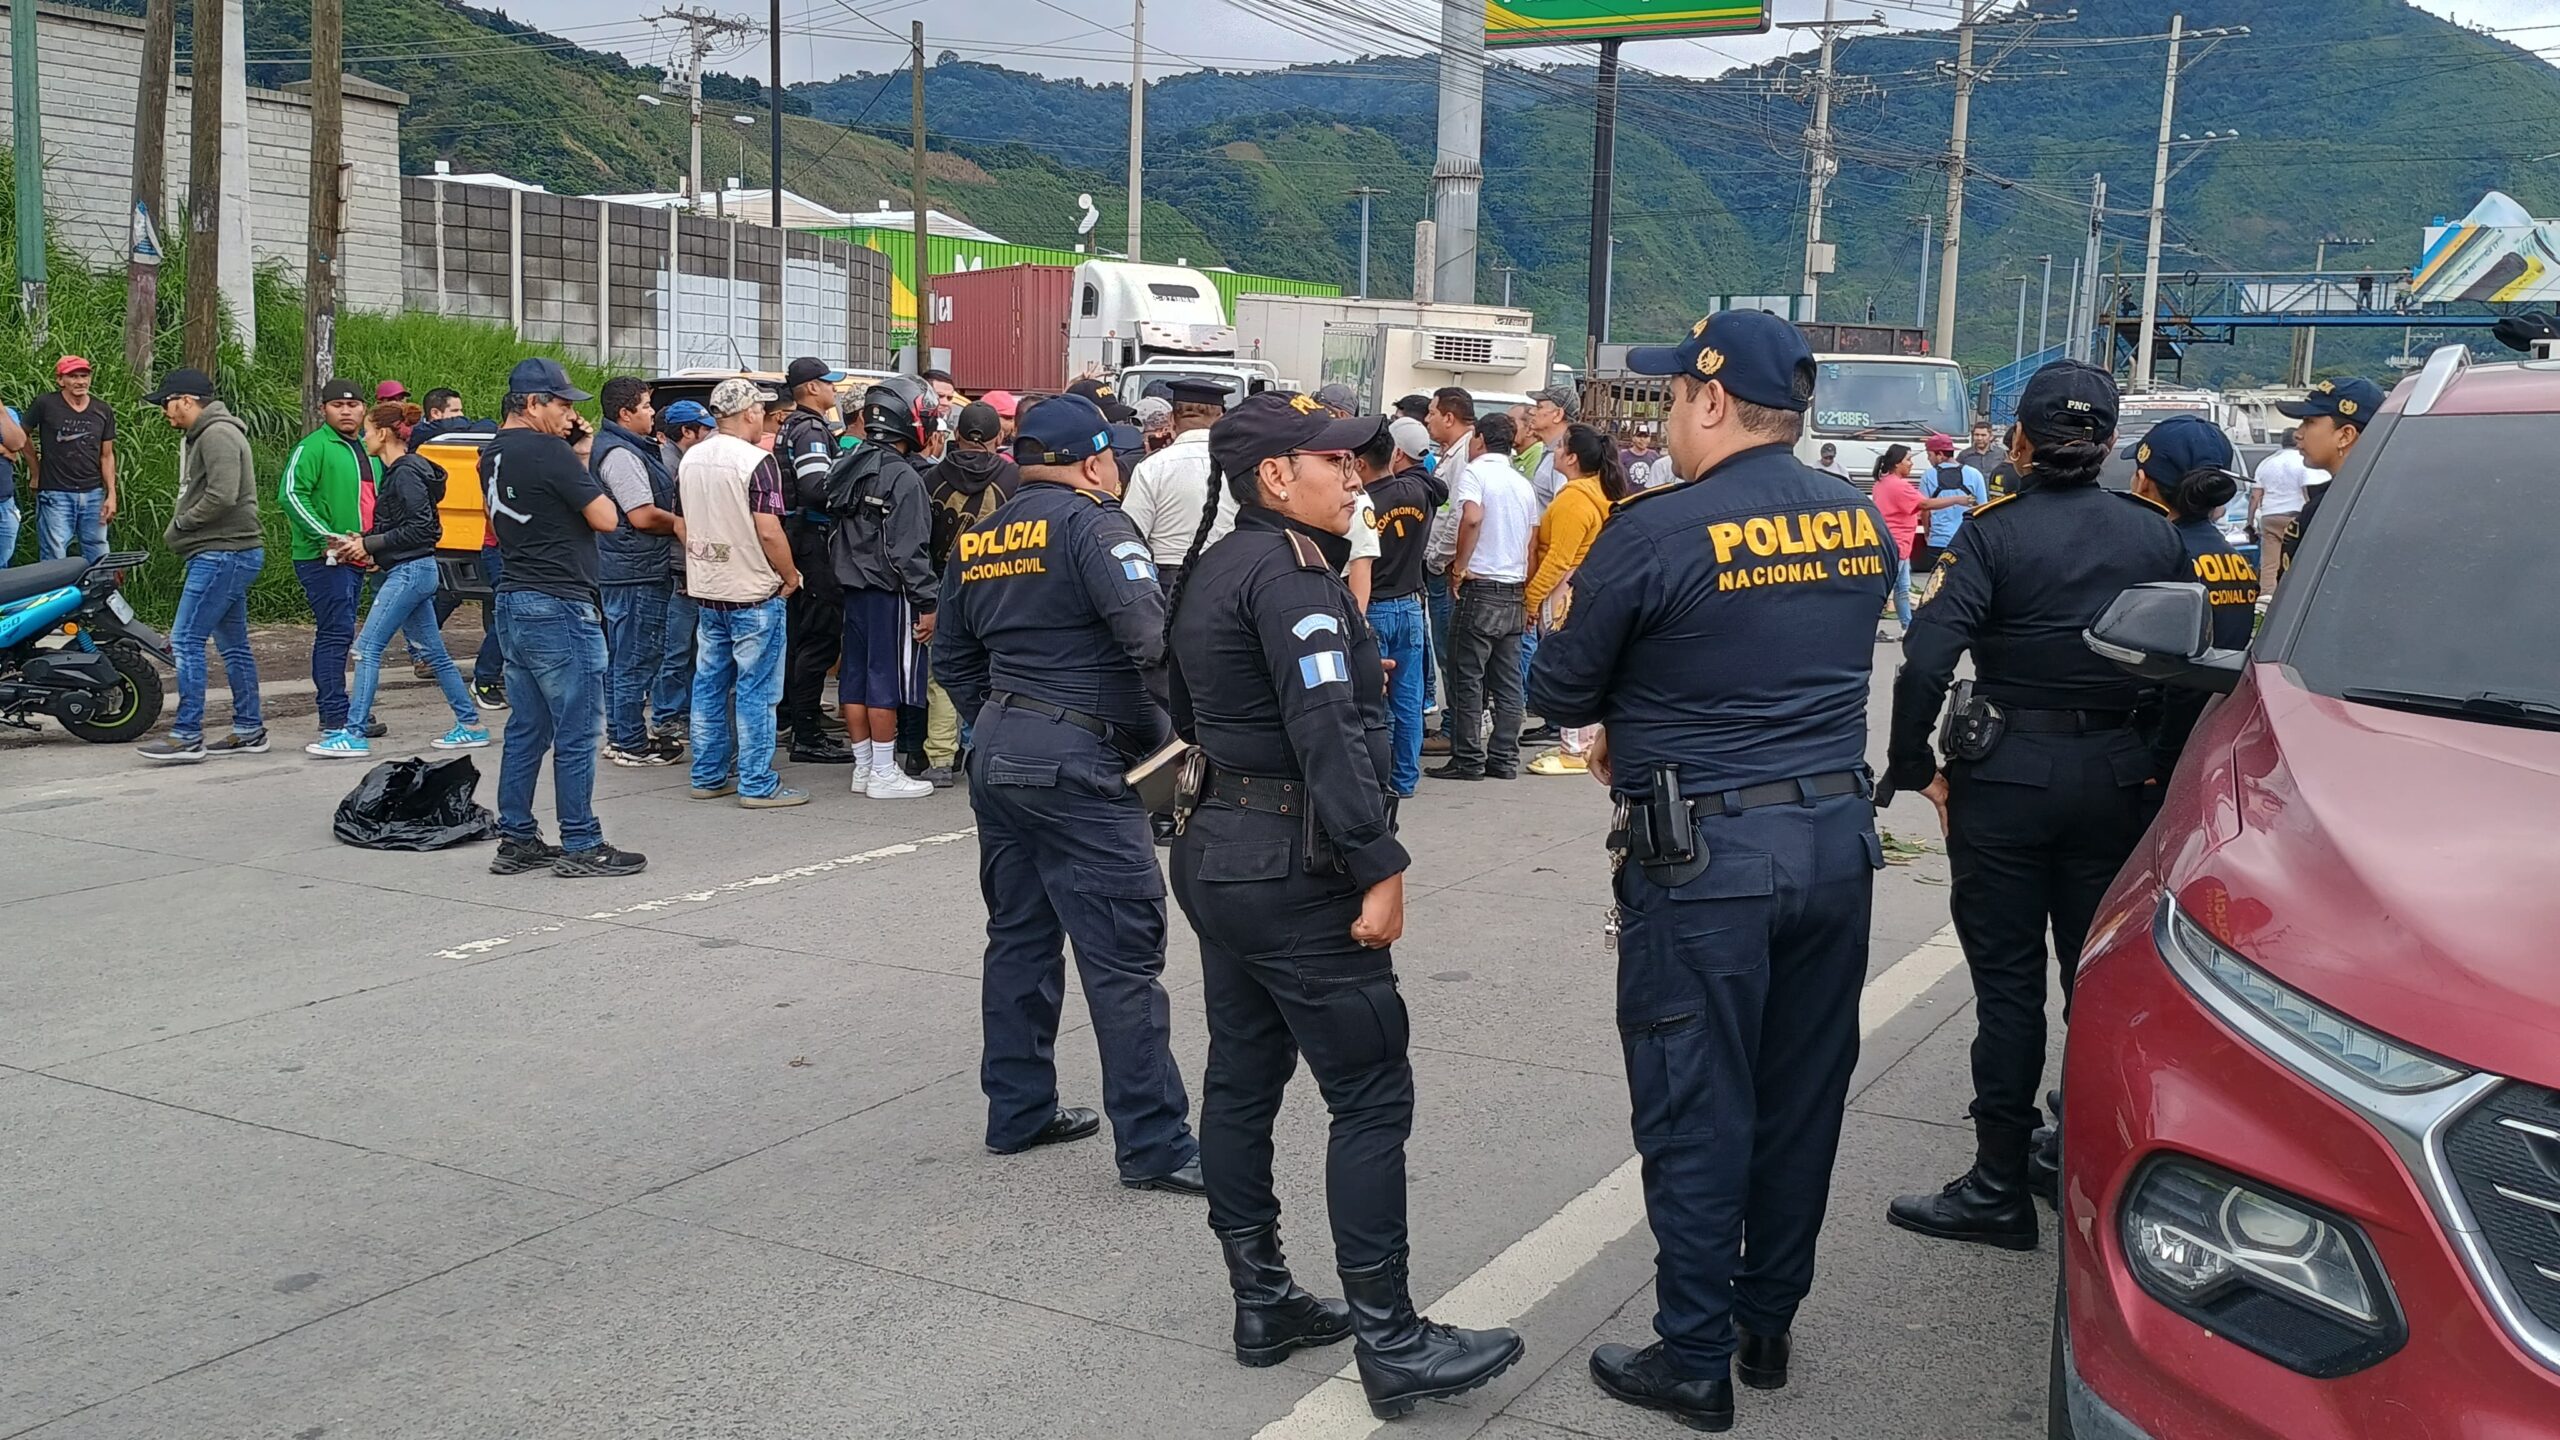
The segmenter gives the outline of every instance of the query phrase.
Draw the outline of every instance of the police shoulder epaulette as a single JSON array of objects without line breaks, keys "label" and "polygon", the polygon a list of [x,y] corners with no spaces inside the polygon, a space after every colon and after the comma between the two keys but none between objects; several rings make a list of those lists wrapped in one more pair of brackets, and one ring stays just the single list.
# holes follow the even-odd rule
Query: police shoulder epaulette
[{"label": "police shoulder epaulette", "polygon": [[1297,531],[1286,531],[1286,535],[1298,568],[1313,571],[1330,571],[1331,567],[1322,551],[1313,539]]},{"label": "police shoulder epaulette", "polygon": [[2012,493],[1992,499],[1966,512],[1969,517],[1976,518],[1992,510],[2015,501],[2025,492],[2012,492]]},{"label": "police shoulder epaulette", "polygon": [[1076,492],[1098,507],[1116,503],[1113,499],[1096,490],[1079,488]]},{"label": "police shoulder epaulette", "polygon": [[2122,498],[2132,501],[2164,517],[2174,518],[2174,513],[2167,507],[2149,498],[2130,491],[2110,491]]},{"label": "police shoulder epaulette", "polygon": [[1695,482],[1689,481],[1680,481],[1670,484],[1657,486],[1637,491],[1614,502],[1611,507],[1612,514],[1644,501],[1683,490]]}]

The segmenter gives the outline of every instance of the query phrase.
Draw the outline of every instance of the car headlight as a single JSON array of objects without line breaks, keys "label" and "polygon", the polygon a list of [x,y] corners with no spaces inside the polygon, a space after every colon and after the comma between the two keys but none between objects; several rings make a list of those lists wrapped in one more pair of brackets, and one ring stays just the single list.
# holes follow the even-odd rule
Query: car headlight
[{"label": "car headlight", "polygon": [[2360,1084],[2398,1095],[2430,1090],[2461,1080],[2469,1073],[2401,1044],[2330,1009],[2279,982],[2212,938],[2171,900],[2165,899],[2158,934],[2164,950],[2172,950],[2212,983],[2202,996],[2210,1003],[2235,1006],[2289,1036]]},{"label": "car headlight", "polygon": [[2200,1325],[2300,1373],[2329,1378],[2369,1366],[2398,1349],[2406,1329],[2368,1241],[2353,1223],[2266,1186],[2186,1157],[2164,1156],[2153,1161],[2129,1190],[2121,1215],[2121,1239],[2136,1278],[2154,1298]]}]

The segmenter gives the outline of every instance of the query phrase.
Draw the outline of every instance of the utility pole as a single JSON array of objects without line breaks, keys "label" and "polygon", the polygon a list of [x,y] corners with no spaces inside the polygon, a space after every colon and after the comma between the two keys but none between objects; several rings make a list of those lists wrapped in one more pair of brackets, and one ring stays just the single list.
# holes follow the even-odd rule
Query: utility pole
[{"label": "utility pole", "polygon": [[1614,248],[1611,224],[1613,197],[1614,141],[1620,41],[1614,38],[1600,40],[1595,114],[1591,228],[1587,266],[1585,374],[1597,372],[1600,345],[1606,340]]},{"label": "utility pole", "polygon": [[1348,192],[1360,201],[1361,219],[1360,243],[1357,294],[1364,299],[1370,295],[1369,261],[1370,257],[1371,205],[1373,197],[1385,194],[1384,190],[1364,185]]},{"label": "utility pole", "polygon": [[[2105,215],[2106,186],[2102,175],[2093,174],[2090,213],[2083,255],[2074,272],[2073,299],[2073,325],[2069,352],[2070,358],[2096,364],[2099,357],[2088,352],[2092,334],[2096,328],[2098,301],[2096,297],[2099,269],[2099,253]],[[2110,352],[2105,359],[2106,368],[2112,371],[2113,357]]]},{"label": "utility pole", "polygon": [[1954,351],[1962,217],[1971,95],[1976,76],[1973,61],[1976,24],[1991,0],[1961,0],[1963,8],[1959,26],[1945,223],[1940,255],[1940,286],[1934,344],[1935,353],[1951,357]]},{"label": "utility pole", "polygon": [[16,262],[20,302],[32,346],[39,350],[49,347],[49,310],[45,248],[41,133],[41,86],[38,57],[38,10],[31,0],[20,0],[11,6],[14,159],[16,183]]},{"label": "utility pole", "polygon": [[228,5],[221,0],[194,0],[192,11],[189,202],[190,206],[187,276],[183,300],[183,358],[185,364],[212,374],[218,360],[222,282],[223,214],[221,162],[225,79],[224,52]]},{"label": "utility pole", "polygon": [[343,96],[342,87],[343,12],[341,0],[311,0],[311,127],[308,170],[308,227],[304,278],[305,324],[302,398],[305,428],[317,427],[319,416],[319,392],[333,372],[338,279],[336,262],[341,241],[342,203]]},{"label": "utility pole", "polygon": [[[662,20],[686,26],[671,72],[662,88],[687,96],[690,134],[688,177],[688,206],[696,213],[701,213],[702,186],[702,78],[705,61],[721,48],[725,36],[752,36],[760,27],[749,21],[723,16],[710,10],[671,7],[644,18],[654,24]],[[776,155],[779,148],[779,39],[775,40],[776,91],[772,98],[776,108]],[[779,192],[778,161],[774,189]],[[778,225],[779,198],[775,198]]]},{"label": "utility pole", "polygon": [[[2373,244],[2373,240],[2324,235],[2316,242],[2314,272],[2315,303],[2325,308],[2325,289],[2317,279],[2325,267],[2325,250],[2332,243],[2343,247],[2363,247]],[[2308,387],[2313,373],[2317,326],[2307,326],[2302,332],[2299,370],[2294,383]]]},{"label": "utility pole", "polygon": [[[1142,195],[1145,84],[1143,70],[1144,0],[1133,0],[1129,142],[1126,258],[1133,263],[1141,263]],[[1364,277],[1361,291],[1365,296],[1365,205],[1364,201]]]},{"label": "utility pole", "polygon": [[2013,347],[2013,363],[2021,361],[2025,353],[2023,342],[2027,290],[2034,282],[2033,276],[2023,275],[2013,277],[2019,287],[2015,341]]},{"label": "utility pole", "polygon": [[911,131],[912,146],[913,270],[917,292],[914,371],[919,374],[932,366],[931,335],[932,316],[928,235],[927,158],[925,119],[925,30],[922,20],[911,23],[912,72]]},{"label": "utility pole", "polygon": [[1915,328],[1926,329],[1928,321],[1932,251],[1931,246],[1934,215],[1925,213],[1910,217],[1917,220],[1921,227],[1920,254],[1918,276],[1918,294],[1915,316]]},{"label": "utility pole", "polygon": [[1475,297],[1478,216],[1483,175],[1481,163],[1486,0],[1442,0],[1436,158],[1432,176],[1435,266],[1432,295],[1439,302],[1470,303]]},{"label": "utility pole", "polygon": [[154,358],[159,268],[162,257],[157,228],[163,202],[167,113],[173,68],[177,0],[148,0],[136,106],[130,191],[132,209],[127,271],[128,291],[124,327],[124,352],[127,368],[146,384],[157,380]]},{"label": "utility pole", "polygon": [[[2155,159],[2155,170],[2149,213],[2144,278],[2134,370],[2127,388],[2135,394],[2151,389],[2156,342],[2159,274],[2165,216],[2166,186],[2171,175],[2170,162],[2177,82],[2183,68],[2180,58],[2183,39],[2187,37],[2182,14],[2172,15]],[[2194,31],[2194,37],[2208,41],[2185,65],[2197,64],[2224,39],[2249,34],[2246,26]],[[2209,131],[2207,141],[2226,137]]]},{"label": "utility pole", "polygon": [[2083,275],[2081,258],[2074,256],[2069,289],[2066,298],[2066,358],[2077,360],[2082,344],[2080,324]]},{"label": "utility pole", "polygon": [[1835,269],[1836,248],[1822,239],[1827,187],[1838,169],[1829,121],[1835,83],[1835,36],[1841,28],[1883,24],[1881,17],[1843,21],[1835,19],[1836,0],[1824,0],[1824,15],[1820,22],[1780,22],[1780,28],[1819,30],[1822,40],[1820,60],[1814,85],[1815,107],[1811,126],[1805,133],[1809,179],[1807,234],[1801,285],[1807,321],[1818,318],[1819,281]]},{"label": "utility pole", "polygon": [[770,107],[770,224],[777,230],[783,228],[784,218],[782,173],[784,96],[783,83],[783,31],[782,0],[771,0],[768,28],[770,67],[768,98]]},{"label": "utility pole", "polygon": [[1504,308],[1511,308],[1513,301],[1512,276],[1517,272],[1517,267],[1507,263],[1497,263],[1490,268],[1503,279],[1503,295],[1502,304]]},{"label": "utility pole", "polygon": [[2038,353],[2042,353],[2048,346],[2048,338],[2050,303],[2050,283],[2054,256],[2049,253],[2039,257],[2042,267],[2042,273],[2039,308]]}]

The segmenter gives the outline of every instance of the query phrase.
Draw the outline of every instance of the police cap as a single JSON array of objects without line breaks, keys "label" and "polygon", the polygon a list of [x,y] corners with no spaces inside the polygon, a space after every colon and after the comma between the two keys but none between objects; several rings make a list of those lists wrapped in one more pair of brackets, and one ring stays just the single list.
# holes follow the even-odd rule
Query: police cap
[{"label": "police cap", "polygon": [[2340,424],[2361,427],[2368,425],[2386,398],[2384,389],[2361,377],[2321,382],[2313,386],[2302,401],[2279,404],[2277,410],[2286,417],[2299,420],[2320,417],[2331,418]]},{"label": "police cap", "polygon": [[1072,392],[1039,402],[1024,413],[1019,423],[1013,452],[1016,462],[1023,466],[1073,466],[1111,449],[1108,420],[1093,399]]},{"label": "police cap", "polygon": [[2104,443],[2112,437],[2117,423],[2117,388],[2111,375],[2098,367],[2068,360],[2044,365],[2030,377],[2020,397],[2016,414],[2020,429],[2031,441],[2042,444],[2064,444],[2076,441]]},{"label": "police cap", "polygon": [[1175,404],[1211,405],[1225,407],[1232,392],[1232,387],[1216,381],[1202,378],[1184,377],[1163,382],[1151,389],[1160,390],[1164,398]]},{"label": "police cap", "polygon": [[2230,471],[2234,462],[2234,450],[2226,434],[2200,415],[2175,415],[2158,423],[2141,439],[2120,452],[2165,489],[2187,474],[2202,470]]},{"label": "police cap", "polygon": [[1066,394],[1084,398],[1094,404],[1108,420],[1114,423],[1125,423],[1134,418],[1134,412],[1120,399],[1112,382],[1104,378],[1088,376],[1079,379],[1068,387]]},{"label": "police cap", "polygon": [[1737,399],[1768,408],[1801,412],[1810,407],[1816,368],[1809,345],[1794,324],[1763,310],[1728,310],[1700,319],[1685,340],[1673,345],[1637,347],[1628,353],[1627,367],[1635,375],[1683,376],[1720,383]]},{"label": "police cap", "polygon": [[1384,422],[1379,416],[1338,418],[1311,397],[1281,390],[1268,390],[1245,399],[1219,419],[1208,432],[1211,455],[1219,470],[1232,477],[1250,474],[1262,460],[1300,452],[1345,453],[1358,450],[1374,440]]},{"label": "police cap", "polygon": [[814,357],[800,357],[791,361],[784,372],[784,387],[786,391],[795,390],[803,385],[828,378],[831,372],[825,362]]}]

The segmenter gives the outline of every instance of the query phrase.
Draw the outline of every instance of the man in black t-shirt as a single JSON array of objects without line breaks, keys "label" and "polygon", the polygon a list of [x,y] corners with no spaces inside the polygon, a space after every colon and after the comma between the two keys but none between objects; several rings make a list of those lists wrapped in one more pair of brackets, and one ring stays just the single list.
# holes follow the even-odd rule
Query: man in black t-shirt
[{"label": "man in black t-shirt", "polygon": [[36,397],[27,412],[25,429],[32,444],[26,464],[36,497],[40,558],[46,561],[64,559],[76,534],[83,556],[93,560],[108,552],[107,527],[118,509],[114,413],[109,404],[91,395],[92,367],[85,358],[70,354],[57,361],[57,392]]},{"label": "man in black t-shirt", "polygon": [[1391,786],[1399,796],[1409,797],[1418,785],[1423,723],[1427,620],[1423,595],[1428,542],[1432,519],[1448,495],[1448,487],[1422,465],[1431,447],[1429,433],[1422,422],[1401,414],[1387,424],[1387,458],[1378,466],[1381,476],[1366,486],[1380,551],[1372,569],[1367,617],[1378,637],[1383,657],[1394,662],[1389,687]]},{"label": "man in black t-shirt", "polygon": [[[614,530],[620,514],[564,438],[576,416],[572,402],[590,399],[552,359],[519,362],[510,373],[500,431],[480,449],[479,475],[502,566],[495,599],[510,705],[497,799],[501,840],[491,871],[505,876],[544,868],[564,878],[632,875],[645,868],[645,857],[606,845],[591,802],[603,708],[606,649],[602,625],[596,536]],[[546,844],[531,809],[544,752],[551,753],[561,846]]]}]

